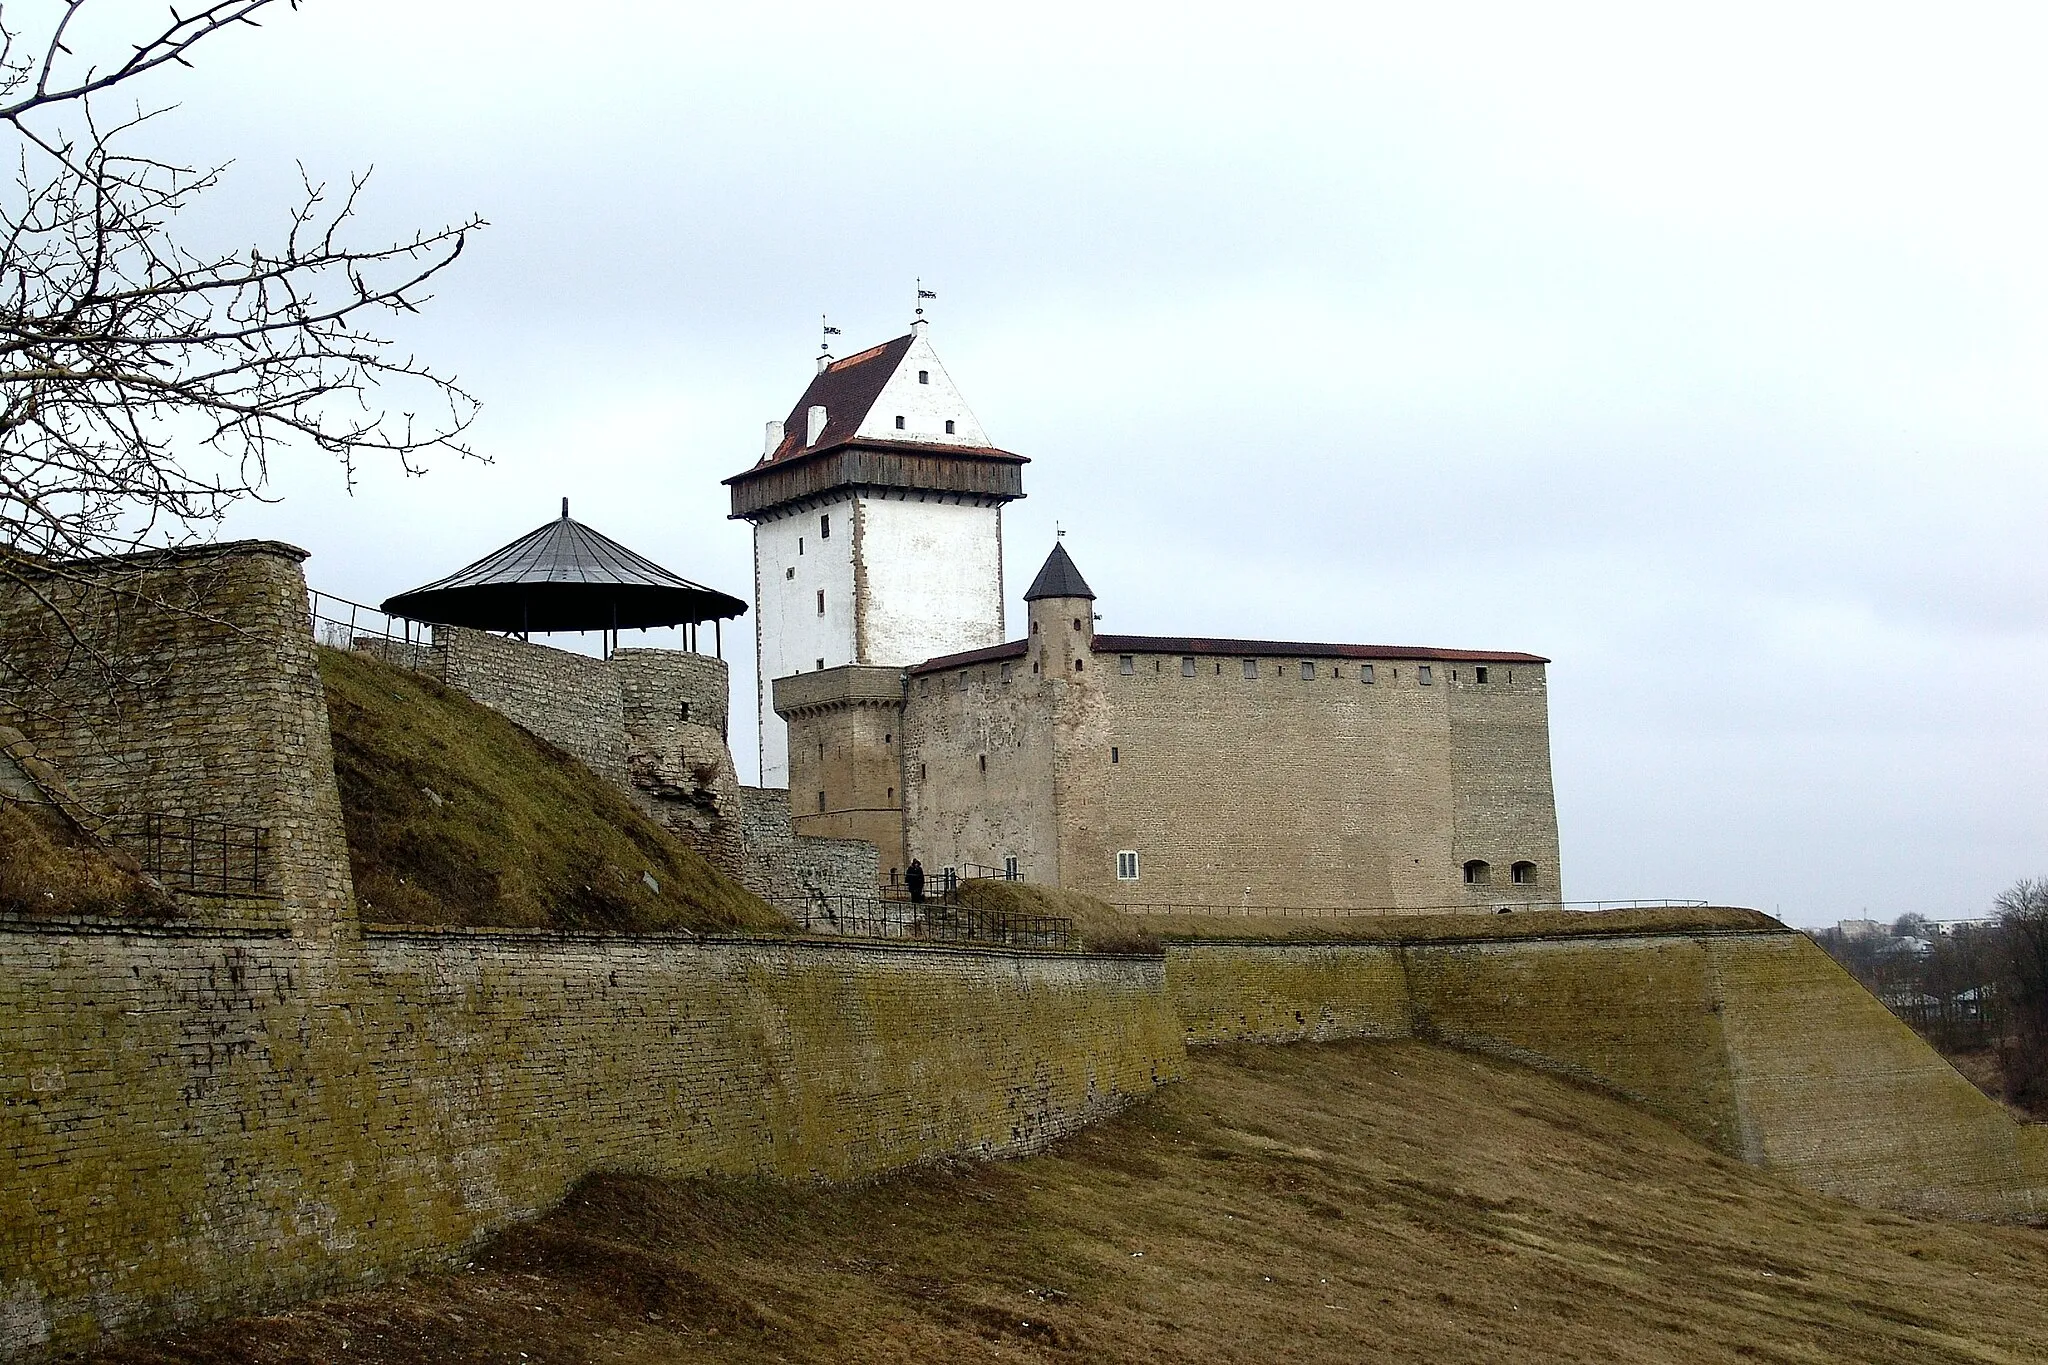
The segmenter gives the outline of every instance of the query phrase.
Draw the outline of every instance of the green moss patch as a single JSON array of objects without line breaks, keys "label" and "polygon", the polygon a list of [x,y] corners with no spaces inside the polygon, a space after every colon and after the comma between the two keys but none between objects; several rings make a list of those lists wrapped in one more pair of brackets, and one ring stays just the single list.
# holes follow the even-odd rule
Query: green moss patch
[{"label": "green moss patch", "polygon": [[320,660],[359,914],[367,923],[623,930],[783,931],[787,920],[640,811],[627,797],[572,756],[470,698],[420,675],[356,653],[321,649]]}]

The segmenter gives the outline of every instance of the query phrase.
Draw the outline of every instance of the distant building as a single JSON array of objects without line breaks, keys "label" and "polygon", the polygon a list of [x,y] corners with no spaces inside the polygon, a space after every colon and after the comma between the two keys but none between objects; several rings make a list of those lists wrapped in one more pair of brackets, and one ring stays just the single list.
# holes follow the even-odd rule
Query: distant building
[{"label": "distant building", "polygon": [[772,423],[762,461],[732,480],[733,514],[755,524],[763,784],[787,784],[797,832],[875,842],[888,880],[910,864],[1012,875],[1129,904],[1482,909],[1563,899],[1550,763],[1545,658],[1511,651],[1096,634],[1093,591],[1064,547],[1056,544],[1025,595],[1029,629],[1005,640],[999,509],[1022,494],[1020,457],[993,446],[947,379],[920,324],[911,335],[822,367],[786,423]]}]

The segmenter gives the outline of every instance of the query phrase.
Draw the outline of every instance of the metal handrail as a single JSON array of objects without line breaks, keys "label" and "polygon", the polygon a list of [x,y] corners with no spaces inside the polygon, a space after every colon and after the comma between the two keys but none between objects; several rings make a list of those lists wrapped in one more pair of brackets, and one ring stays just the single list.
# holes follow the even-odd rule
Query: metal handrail
[{"label": "metal handrail", "polygon": [[906,901],[873,896],[826,893],[813,888],[802,901],[776,901],[804,931],[851,937],[1034,947],[1068,948],[1074,943],[1073,922],[1070,918],[977,908],[948,900]]},{"label": "metal handrail", "polygon": [[[433,645],[433,628],[427,624],[391,615],[373,607],[308,587],[308,614],[315,641],[337,649],[353,649],[365,642],[381,642],[388,661],[411,666],[418,652]],[[404,650],[403,656],[393,657],[393,650]]]},{"label": "metal handrail", "polygon": [[135,855],[143,870],[169,889],[222,897],[267,897],[266,878],[271,871],[267,828],[195,815],[177,815],[154,811],[115,815],[105,831]]}]

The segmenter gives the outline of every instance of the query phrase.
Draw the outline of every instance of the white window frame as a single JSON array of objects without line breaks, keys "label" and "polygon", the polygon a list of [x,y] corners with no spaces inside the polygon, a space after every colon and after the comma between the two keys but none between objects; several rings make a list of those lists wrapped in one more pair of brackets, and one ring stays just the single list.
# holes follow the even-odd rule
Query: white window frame
[{"label": "white window frame", "polygon": [[1135,881],[1139,879],[1139,853],[1135,850],[1119,850],[1116,855],[1116,879],[1121,882]]}]

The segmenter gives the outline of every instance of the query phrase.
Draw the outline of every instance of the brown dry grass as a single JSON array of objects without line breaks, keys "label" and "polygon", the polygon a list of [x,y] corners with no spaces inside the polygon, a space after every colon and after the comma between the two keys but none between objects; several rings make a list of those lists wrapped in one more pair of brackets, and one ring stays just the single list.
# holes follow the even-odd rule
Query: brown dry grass
[{"label": "brown dry grass", "polygon": [[927,1168],[852,1189],[797,1189],[761,1183],[608,1177],[587,1182],[554,1214],[497,1240],[470,1268],[105,1355],[121,1365],[353,1360],[395,1365],[423,1362],[918,1361],[1431,1362],[2038,1361],[2048,1356],[2048,1235],[2036,1230],[1948,1224],[1864,1210],[1797,1189],[1713,1153],[1625,1104],[1530,1071],[1413,1042],[1200,1050],[1184,1084],[1029,1161]]},{"label": "brown dry grass", "polygon": [[457,691],[364,654],[322,648],[319,653],[354,884],[363,920],[371,923],[641,930],[661,929],[786,931],[789,921],[641,812],[626,796],[575,758]]},{"label": "brown dry grass", "polygon": [[178,910],[170,897],[136,870],[132,861],[124,868],[117,860],[117,854],[78,834],[62,817],[46,809],[0,800],[0,912],[36,917],[112,917],[155,921],[173,918]]}]

